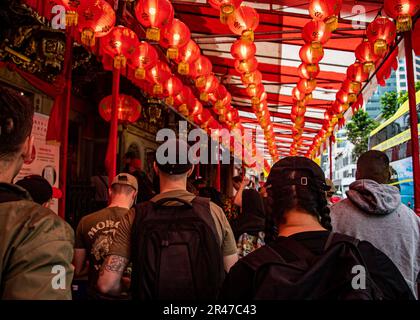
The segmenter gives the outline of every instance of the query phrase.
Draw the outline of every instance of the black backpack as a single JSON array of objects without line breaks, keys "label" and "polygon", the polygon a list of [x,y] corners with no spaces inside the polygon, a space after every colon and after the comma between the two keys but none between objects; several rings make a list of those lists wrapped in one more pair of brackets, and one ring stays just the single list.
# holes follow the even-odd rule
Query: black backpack
[{"label": "black backpack", "polygon": [[[132,257],[133,267],[131,283],[133,298],[144,300],[203,300],[216,298],[224,279],[223,258],[221,244],[216,232],[216,228],[210,210],[210,202],[208,198],[195,197],[191,203],[177,198],[165,198],[154,203],[149,201],[138,205],[132,231]],[[168,201],[175,201],[184,205],[165,206]]]},{"label": "black backpack", "polygon": [[[280,237],[273,246],[287,249],[288,254],[280,253],[279,249],[266,245],[244,259],[242,261],[254,271],[253,296],[255,300],[312,300],[316,299],[341,300],[383,300],[382,292],[371,277],[358,248],[359,240],[341,234],[331,233],[324,248],[324,253],[320,256],[315,255],[303,245],[292,239],[284,237]],[[365,271],[366,289],[353,289],[352,282],[357,274],[353,269],[356,265],[363,266]],[[283,256],[288,256],[288,262]],[[290,259],[291,255],[295,258]]]}]

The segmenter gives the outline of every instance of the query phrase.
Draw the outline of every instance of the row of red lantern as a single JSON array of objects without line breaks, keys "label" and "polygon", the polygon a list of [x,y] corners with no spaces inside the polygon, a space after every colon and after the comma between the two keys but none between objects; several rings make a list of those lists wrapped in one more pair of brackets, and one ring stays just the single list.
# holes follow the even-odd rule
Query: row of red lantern
[{"label": "row of red lantern", "polygon": [[[258,26],[259,20],[259,16],[254,8],[246,6],[239,6],[228,16],[227,21],[229,27],[233,33],[242,36],[231,45],[231,53],[235,60],[234,66],[236,71],[241,75],[241,81],[246,87],[246,91],[251,100],[253,110],[262,129],[263,129],[269,152],[273,158],[277,157],[277,149],[274,138],[274,133],[266,100],[266,93],[262,81],[262,75],[258,70],[258,62],[255,57],[256,47],[253,42],[254,38],[254,31]],[[221,11],[221,20],[224,21],[223,12],[222,5],[219,7]],[[210,4],[215,7],[210,0]]]},{"label": "row of red lantern", "polygon": [[299,55],[302,61],[301,65],[298,68],[298,74],[300,78],[296,86],[292,91],[293,103],[291,111],[291,119],[293,123],[292,137],[293,139],[290,150],[290,155],[297,155],[302,144],[302,136],[305,123],[306,104],[312,97],[312,93],[315,89],[317,84],[316,78],[320,71],[319,64],[324,55],[323,45],[330,39],[332,31],[337,28],[338,18],[341,8],[342,0],[312,0],[309,6],[309,10],[312,20],[305,24],[302,30],[302,38],[305,43],[300,50]]},{"label": "row of red lantern", "polygon": [[329,136],[333,136],[334,127],[337,125],[340,127],[344,125],[344,114],[352,104],[356,102],[358,96],[362,88],[362,83],[368,80],[370,72],[374,70],[376,64],[380,62],[384,57],[389,49],[390,45],[395,41],[397,31],[394,23],[388,17],[379,16],[369,24],[366,30],[366,37],[359,46],[355,49],[356,62],[349,66],[347,70],[347,77],[336,95],[336,99],[325,113],[323,127],[314,139],[314,142],[307,155],[314,157],[316,152]]}]

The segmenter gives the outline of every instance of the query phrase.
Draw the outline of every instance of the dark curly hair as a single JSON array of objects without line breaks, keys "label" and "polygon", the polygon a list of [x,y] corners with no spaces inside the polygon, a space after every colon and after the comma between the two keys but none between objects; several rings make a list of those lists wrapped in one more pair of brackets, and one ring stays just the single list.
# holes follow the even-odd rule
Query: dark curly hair
[{"label": "dark curly hair", "polygon": [[329,189],[325,182],[325,176],[321,168],[315,162],[303,157],[287,157],[277,162],[272,168],[266,184],[269,200],[268,209],[275,226],[278,226],[283,220],[284,213],[294,209],[299,209],[318,218],[321,225],[326,229],[332,231],[330,212],[325,192]]},{"label": "dark curly hair", "polygon": [[0,85],[0,161],[9,161],[14,158],[27,137],[31,134],[34,111],[33,105],[24,97],[20,95],[17,91]]}]

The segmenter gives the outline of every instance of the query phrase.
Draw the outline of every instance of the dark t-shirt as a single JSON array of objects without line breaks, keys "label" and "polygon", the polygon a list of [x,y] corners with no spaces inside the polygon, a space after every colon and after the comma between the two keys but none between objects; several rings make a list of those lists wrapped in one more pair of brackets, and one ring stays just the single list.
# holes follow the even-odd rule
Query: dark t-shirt
[{"label": "dark t-shirt", "polygon": [[[375,282],[381,289],[387,299],[402,299],[413,296],[404,279],[392,261],[383,253],[368,242],[361,241],[358,247],[363,257],[370,275]],[[233,266],[225,280],[221,294],[221,299],[226,300],[253,300],[253,288],[254,272],[243,261],[250,258],[252,254],[254,258],[259,255],[257,250],[240,260]],[[310,232],[304,232],[293,235],[289,237],[303,245],[316,255],[321,255],[329,235],[329,231],[314,231]],[[281,253],[285,260],[293,259],[294,256],[287,257],[288,250],[282,250],[279,240],[270,244],[272,248]]]},{"label": "dark t-shirt", "polygon": [[85,249],[89,262],[89,289],[94,292],[100,269],[104,260],[107,255],[113,241],[114,236],[120,224],[121,219],[129,210],[125,208],[117,207],[108,207],[96,212],[88,215],[82,218],[77,227],[75,245],[75,249]]}]

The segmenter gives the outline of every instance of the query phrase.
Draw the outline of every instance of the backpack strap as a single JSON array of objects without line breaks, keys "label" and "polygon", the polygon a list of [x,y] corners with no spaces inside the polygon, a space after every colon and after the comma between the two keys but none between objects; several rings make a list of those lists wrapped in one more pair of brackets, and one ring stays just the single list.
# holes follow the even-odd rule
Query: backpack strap
[{"label": "backpack strap", "polygon": [[200,197],[196,196],[192,201],[191,204],[193,208],[195,215],[196,213],[199,217],[201,219],[209,226],[213,233],[216,239],[219,246],[220,248],[222,245],[222,243],[217,232],[216,226],[213,217],[211,213],[210,202],[210,198]]},{"label": "backpack strap", "polygon": [[189,207],[192,207],[192,203],[189,202],[185,200],[179,198],[173,197],[167,197],[169,198],[164,198],[157,200],[159,201],[153,202],[156,206],[163,206],[165,203],[170,202],[176,202],[181,203]]}]

